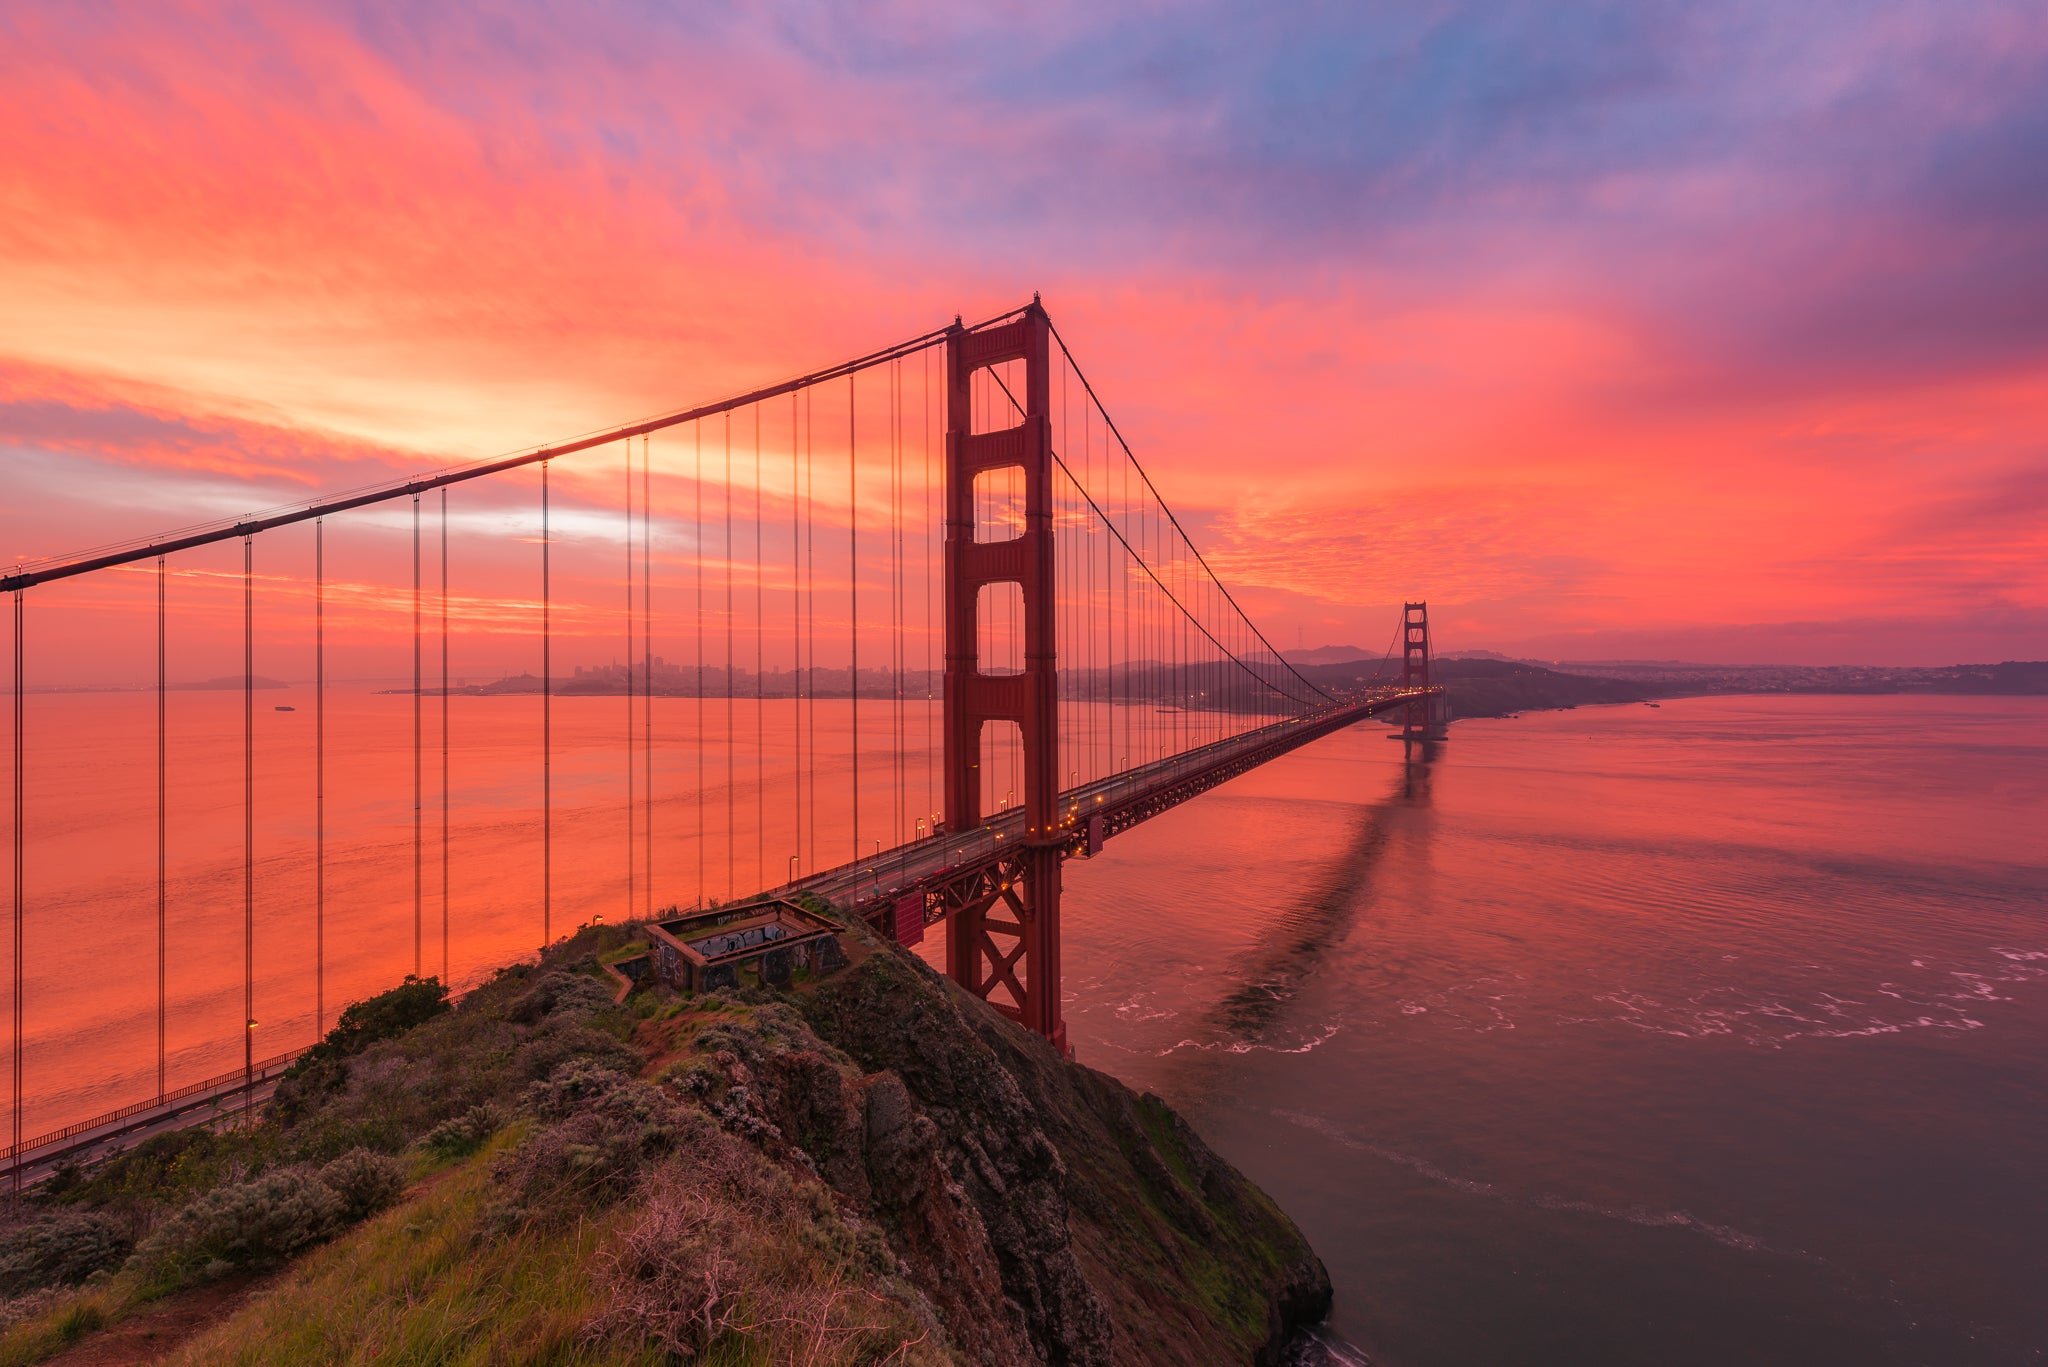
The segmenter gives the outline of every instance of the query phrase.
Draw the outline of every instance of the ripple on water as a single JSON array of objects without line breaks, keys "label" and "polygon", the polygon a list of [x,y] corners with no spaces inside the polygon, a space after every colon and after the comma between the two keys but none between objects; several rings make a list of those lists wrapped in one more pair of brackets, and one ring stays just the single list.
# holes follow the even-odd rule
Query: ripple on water
[{"label": "ripple on water", "polygon": [[1724,1246],[1746,1252],[1765,1252],[1817,1262],[1827,1261],[1801,1250],[1772,1246],[1760,1236],[1726,1225],[1703,1219],[1683,1210],[1661,1209],[1641,1204],[1620,1206],[1545,1193],[1517,1193],[1495,1183],[1456,1175],[1417,1155],[1405,1153],[1362,1139],[1320,1116],[1277,1107],[1270,1112],[1277,1118],[1318,1134],[1346,1148],[1407,1169],[1440,1186],[1498,1202],[1552,1212],[1583,1214],[1646,1228],[1671,1228],[1688,1230]]}]

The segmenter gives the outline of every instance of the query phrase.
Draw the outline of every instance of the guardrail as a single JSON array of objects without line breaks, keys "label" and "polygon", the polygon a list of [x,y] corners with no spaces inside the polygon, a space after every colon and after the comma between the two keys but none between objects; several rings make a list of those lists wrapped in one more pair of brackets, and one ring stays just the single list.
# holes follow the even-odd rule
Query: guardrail
[{"label": "guardrail", "polygon": [[[1111,777],[1061,791],[1058,801],[1078,824],[1080,812],[1123,811],[1158,793],[1184,786],[1188,780],[1226,770],[1243,757],[1290,749],[1342,727],[1439,691],[1387,689],[1355,697],[1297,718],[1289,718],[1140,765]],[[1025,833],[1022,807],[1012,807],[967,830],[928,837],[785,884],[762,895],[789,896],[803,891],[849,908],[880,906],[903,888],[990,858]],[[1117,833],[1136,822],[1126,821],[1113,828]]]},{"label": "guardrail", "polygon": [[225,1095],[244,1085],[268,1080],[272,1070],[281,1070],[305,1052],[303,1048],[286,1052],[255,1063],[251,1068],[239,1069],[181,1087],[152,1098],[44,1134],[15,1145],[0,1146],[0,1165],[13,1166],[16,1159],[87,1133],[154,1110],[174,1106],[177,1102],[215,1092]]}]

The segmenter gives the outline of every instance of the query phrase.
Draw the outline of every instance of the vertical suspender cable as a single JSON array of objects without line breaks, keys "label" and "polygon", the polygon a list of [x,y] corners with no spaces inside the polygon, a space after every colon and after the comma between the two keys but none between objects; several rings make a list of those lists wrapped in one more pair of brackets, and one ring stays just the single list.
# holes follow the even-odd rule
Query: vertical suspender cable
[{"label": "vertical suspender cable", "polygon": [[542,683],[543,743],[543,924],[542,951],[551,941],[552,869],[552,822],[551,641],[551,540],[549,510],[549,462],[543,461],[541,466],[543,657]]},{"label": "vertical suspender cable", "polygon": [[725,897],[739,896],[739,808],[733,796],[733,785],[739,776],[733,751],[733,605],[733,413],[725,413],[725,581]]},{"label": "vertical suspender cable", "polygon": [[245,895],[244,904],[245,1113],[253,1099],[253,1040],[256,1024],[253,1012],[253,896],[254,804],[253,740],[254,732],[253,641],[253,535],[245,535],[244,595],[245,659],[244,691],[245,753]]},{"label": "vertical suspender cable", "polygon": [[935,833],[937,814],[933,690],[934,666],[934,624],[933,597],[938,587],[936,525],[932,516],[933,471],[932,410],[930,376],[931,348],[925,348],[921,354],[925,437],[924,446],[924,524],[926,528],[924,614],[926,668],[924,697],[925,701],[927,771],[925,799],[926,815],[932,824],[927,829]]},{"label": "vertical suspender cable", "polygon": [[17,589],[13,595],[13,682],[12,851],[13,897],[11,1117],[14,1161],[13,1188],[18,1198],[21,1188],[23,1030],[24,1026],[25,819],[24,590]]},{"label": "vertical suspender cable", "polygon": [[444,985],[449,981],[450,891],[450,873],[449,658],[449,602],[447,486],[440,490],[440,636],[441,846],[441,978]]},{"label": "vertical suspender cable", "polygon": [[624,752],[626,780],[627,889],[626,918],[630,920],[637,905],[637,885],[635,786],[635,678],[634,651],[635,617],[635,596],[634,573],[635,563],[632,444],[630,436],[625,440],[625,544],[626,572],[624,578],[626,605],[625,627],[626,647],[624,659],[626,728]]},{"label": "vertical suspender cable", "polygon": [[[1062,537],[1057,545],[1067,548],[1067,571],[1058,578],[1067,593],[1067,611],[1073,615],[1067,629],[1067,646],[1073,649],[1073,654],[1060,653],[1061,674],[1070,680],[1079,674],[1081,634],[1081,600],[1072,594],[1079,584],[1079,577],[1073,571],[1082,544],[1070,537]],[[1062,364],[1059,368],[1059,448],[1071,457],[1073,449],[1073,408],[1067,404],[1067,367]],[[1061,746],[1061,757],[1088,752],[1084,741],[1076,735],[1072,743]],[[1078,478],[1069,471],[1066,482],[1057,487],[1070,508],[1076,505],[1066,487]],[[1087,708],[1084,701],[1078,716],[1073,718],[1083,729],[1087,724]],[[1059,777],[1059,784],[1071,786],[1070,771]],[[1052,527],[1059,528],[1059,519],[1055,519]],[[1075,469],[1081,469],[1081,463],[1075,460]]]},{"label": "vertical suspender cable", "polygon": [[898,441],[900,437],[898,379],[899,362],[890,366],[889,445],[889,666],[892,697],[890,701],[891,752],[891,808],[886,829],[891,845],[897,843],[896,832],[901,813],[901,754],[898,595],[897,550],[900,530]]},{"label": "vertical suspender cable", "polygon": [[891,645],[894,802],[891,817],[890,844],[902,842],[906,804],[904,741],[903,545],[902,434],[901,357],[891,363]]},{"label": "vertical suspender cable", "polygon": [[157,959],[157,1064],[158,1098],[167,1091],[167,725],[166,558],[160,555],[157,564]]},{"label": "vertical suspender cable", "polygon": [[693,532],[695,571],[696,729],[694,744],[697,774],[697,843],[698,859],[697,896],[700,905],[707,899],[707,838],[705,808],[705,759],[704,754],[705,684],[703,617],[704,589],[703,585],[704,561],[702,465],[702,420],[695,424],[695,456],[693,476]]},{"label": "vertical suspender cable", "polygon": [[804,843],[803,734],[802,694],[803,690],[801,539],[801,468],[798,451],[799,417],[798,395],[791,393],[791,456],[792,568],[791,590],[793,756],[792,767],[794,822],[791,881],[800,873]]},{"label": "vertical suspender cable", "polygon": [[852,818],[851,822],[853,859],[857,861],[860,857],[859,654],[857,531],[857,449],[855,376],[849,374],[849,547],[850,703]]},{"label": "vertical suspender cable", "polygon": [[413,688],[412,692],[413,732],[414,940],[413,977],[423,976],[423,757],[422,588],[420,498],[415,492],[412,498],[413,548]]},{"label": "vertical suspender cable", "polygon": [[324,519],[316,519],[315,576],[316,635],[315,645],[316,667],[315,721],[316,731],[315,782],[316,845],[315,850],[315,929],[316,1033],[325,1036],[324,1013],[325,772]]},{"label": "vertical suspender cable", "polygon": [[643,736],[644,866],[643,895],[645,912],[651,919],[653,908],[653,780],[651,610],[651,436],[643,436],[641,475],[642,479],[642,588],[643,638]]},{"label": "vertical suspender cable", "polygon": [[755,607],[753,616],[755,632],[756,742],[754,757],[756,804],[757,863],[754,880],[757,886],[764,888],[770,885],[765,855],[765,791],[766,783],[765,728],[764,575],[762,483],[762,404],[753,405],[755,433],[753,472],[754,495]]},{"label": "vertical suspender cable", "polygon": [[815,567],[815,510],[814,417],[811,389],[804,390],[805,446],[804,469],[805,498],[804,522],[806,673],[806,763],[808,802],[811,818],[806,865],[814,870],[818,869],[817,842],[820,824],[816,794],[817,762],[816,750],[817,734],[816,700],[817,692]]}]

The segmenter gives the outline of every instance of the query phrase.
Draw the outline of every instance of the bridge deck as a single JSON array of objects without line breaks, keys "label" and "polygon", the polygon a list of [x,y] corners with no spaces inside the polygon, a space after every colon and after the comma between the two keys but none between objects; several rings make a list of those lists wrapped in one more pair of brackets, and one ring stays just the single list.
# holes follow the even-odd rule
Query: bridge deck
[{"label": "bridge deck", "polygon": [[28,1187],[44,1180],[67,1163],[92,1164],[134,1147],[157,1134],[233,1117],[246,1108],[257,1108],[267,1101],[285,1071],[303,1051],[295,1050],[256,1062],[249,1070],[238,1070],[181,1087],[170,1092],[24,1141],[18,1151],[12,1146],[0,1147],[0,1184]]},{"label": "bridge deck", "polygon": [[[1441,690],[1393,690],[1299,719],[1284,720],[1095,782],[1063,791],[1059,803],[1067,825],[1061,834],[1063,857],[1086,853],[1090,817],[1101,817],[1103,838],[1118,834],[1256,766],[1335,731]],[[885,917],[901,898],[999,863],[1027,838],[1023,810],[1011,809],[966,832],[946,832],[799,880],[778,891],[808,893],[877,921]]]}]

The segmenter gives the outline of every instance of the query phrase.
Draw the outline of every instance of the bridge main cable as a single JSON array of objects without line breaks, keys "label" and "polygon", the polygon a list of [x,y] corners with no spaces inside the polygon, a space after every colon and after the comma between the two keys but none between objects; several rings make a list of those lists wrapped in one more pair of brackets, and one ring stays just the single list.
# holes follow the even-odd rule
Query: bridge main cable
[{"label": "bridge main cable", "polygon": [[1331,695],[1300,673],[1266,637],[1209,564],[1160,493],[1106,408],[1048,314],[1048,329],[1106,426],[1177,533],[1211,581],[1253,634],[1291,674],[1326,699],[1335,700]]},{"label": "bridge main cable", "polygon": [[[287,526],[344,511],[497,474],[729,412],[746,406],[858,373],[939,344],[960,325],[955,323],[847,362],[698,407],[609,429],[567,442],[427,476],[373,487],[330,499],[146,543],[0,575],[0,593],[13,593],[42,584]],[[979,328],[1011,318],[1025,311],[1022,305],[973,326]]]},{"label": "bridge main cable", "polygon": [[[1336,702],[1335,697],[1298,672],[1271,644],[1210,567],[1142,467],[1073,358],[1048,314],[1047,326],[1104,422],[1160,508],[1209,578],[1254,635],[1291,674],[1327,701]],[[1216,637],[1162,580],[1156,570],[1132,544],[1057,450],[1051,452],[1053,460],[1105,527],[1186,621],[1195,626],[1222,654],[1264,686],[1279,692],[1268,675],[1254,668]],[[990,375],[1020,417],[1024,410],[1001,377]],[[1309,699],[1289,699],[1313,706]]]}]

